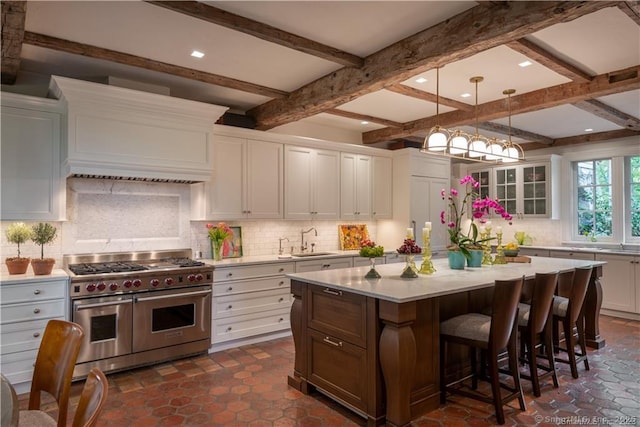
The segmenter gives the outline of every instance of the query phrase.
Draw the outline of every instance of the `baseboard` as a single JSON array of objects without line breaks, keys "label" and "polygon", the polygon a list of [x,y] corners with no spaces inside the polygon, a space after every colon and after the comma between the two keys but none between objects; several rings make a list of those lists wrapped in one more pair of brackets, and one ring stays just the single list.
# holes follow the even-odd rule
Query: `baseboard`
[{"label": "baseboard", "polygon": [[250,337],[233,340],[220,343],[215,343],[209,348],[209,353],[213,353],[239,347],[246,345],[250,345],[275,339],[291,336],[291,330],[287,328],[287,330],[264,334],[259,335]]}]

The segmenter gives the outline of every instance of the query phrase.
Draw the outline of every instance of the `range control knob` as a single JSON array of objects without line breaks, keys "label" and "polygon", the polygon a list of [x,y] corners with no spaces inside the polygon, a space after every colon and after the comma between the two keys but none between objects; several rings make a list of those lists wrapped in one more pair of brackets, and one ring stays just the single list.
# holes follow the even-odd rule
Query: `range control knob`
[{"label": "range control knob", "polygon": [[133,283],[131,280],[125,280],[123,283],[123,287],[128,288],[126,289],[131,288],[131,287]]},{"label": "range control knob", "polygon": [[114,282],[109,285],[109,289],[112,291],[116,291],[118,288],[119,287],[117,283]]},{"label": "range control knob", "polygon": [[174,283],[174,279],[170,277],[169,277],[164,280],[165,285],[168,286],[172,285]]},{"label": "range control knob", "polygon": [[199,273],[197,274],[196,275],[195,280],[198,281],[202,281],[203,279],[203,275]]},{"label": "range control knob", "polygon": [[100,291],[102,291],[106,289],[106,286],[104,282],[102,282],[97,285],[97,289]]},{"label": "range control knob", "polygon": [[142,283],[140,279],[134,279],[132,283],[135,288],[140,287]]},{"label": "range control knob", "polygon": [[96,285],[95,283],[91,283],[86,286],[86,290],[89,292],[94,292],[96,289]]},{"label": "range control knob", "polygon": [[159,279],[153,279],[150,281],[150,285],[153,287],[157,287],[158,286],[160,282]]},{"label": "range control knob", "polygon": [[196,275],[194,274],[190,274],[190,276],[189,274],[187,278],[188,280],[188,281],[192,282],[196,280]]}]

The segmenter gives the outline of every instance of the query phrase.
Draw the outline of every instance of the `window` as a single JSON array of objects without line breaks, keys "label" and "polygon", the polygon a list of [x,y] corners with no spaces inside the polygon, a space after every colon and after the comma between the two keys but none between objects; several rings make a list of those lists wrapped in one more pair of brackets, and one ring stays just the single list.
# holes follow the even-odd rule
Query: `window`
[{"label": "window", "polygon": [[640,156],[636,156],[634,157],[629,157],[627,165],[628,175],[628,205],[629,210],[626,214],[630,220],[630,229],[626,229],[628,234],[631,238],[640,238]]},{"label": "window", "polygon": [[592,238],[613,236],[613,217],[612,180],[611,159],[581,161],[576,163],[577,195],[577,234]]}]

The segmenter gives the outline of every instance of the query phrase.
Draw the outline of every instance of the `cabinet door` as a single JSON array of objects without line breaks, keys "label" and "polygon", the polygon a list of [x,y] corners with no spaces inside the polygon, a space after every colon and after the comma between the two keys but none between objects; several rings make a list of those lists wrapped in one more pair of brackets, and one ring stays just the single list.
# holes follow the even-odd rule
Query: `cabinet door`
[{"label": "cabinet door", "polygon": [[313,211],[314,185],[314,163],[315,151],[311,148],[292,146],[285,146],[285,213],[285,218],[290,219],[310,219]]},{"label": "cabinet door", "polygon": [[520,212],[526,216],[530,216],[545,217],[549,215],[548,203],[549,203],[550,182],[549,169],[546,164],[537,164],[533,165],[522,165],[522,207]]},{"label": "cabinet door", "polygon": [[340,171],[340,156],[339,152],[324,150],[317,150],[314,159],[314,186],[313,219],[338,219],[340,214],[340,182],[341,178]]},{"label": "cabinet door", "polygon": [[[417,244],[423,247],[422,233],[422,229],[426,221],[430,221],[435,225],[440,224],[440,212],[446,208],[446,200],[442,200],[440,191],[448,186],[448,180],[440,178],[431,178],[416,176],[411,177],[411,193],[410,205],[412,225],[415,225],[415,232]],[[432,250],[436,251],[445,249],[448,243],[448,234],[445,226],[433,226],[432,230],[430,243]]]},{"label": "cabinet door", "polygon": [[278,219],[283,218],[283,144],[252,140],[247,140],[246,181],[246,205],[245,209],[249,218],[260,219]]},{"label": "cabinet door", "polygon": [[216,136],[213,146],[213,158],[214,169],[209,187],[208,216],[217,219],[236,219],[246,217],[244,207],[245,203],[243,199],[244,195],[245,166],[244,161],[246,146],[245,140],[240,138],[225,136]]},{"label": "cabinet door", "polygon": [[354,220],[359,219],[368,219],[370,216],[371,192],[371,157],[349,153],[341,153],[341,218]]},{"label": "cabinet door", "polygon": [[636,258],[629,256],[601,254],[596,254],[596,260],[608,262],[603,267],[603,274],[600,280],[602,287],[603,298],[602,303],[602,308],[622,311],[627,312],[637,312],[636,301],[636,293],[635,278]]},{"label": "cabinet door", "polygon": [[373,169],[372,178],[372,208],[371,217],[374,219],[387,219],[392,218],[393,214],[392,205],[392,158],[374,156],[372,162]]},{"label": "cabinet door", "polygon": [[1,211],[0,215],[2,220],[58,220],[63,216],[64,182],[60,176],[60,114],[2,106],[1,147]]},{"label": "cabinet door", "polygon": [[496,196],[504,208],[511,214],[515,216],[519,212],[520,212],[518,204],[518,183],[517,179],[518,171],[518,167],[510,167],[506,168],[495,168],[495,182]]}]

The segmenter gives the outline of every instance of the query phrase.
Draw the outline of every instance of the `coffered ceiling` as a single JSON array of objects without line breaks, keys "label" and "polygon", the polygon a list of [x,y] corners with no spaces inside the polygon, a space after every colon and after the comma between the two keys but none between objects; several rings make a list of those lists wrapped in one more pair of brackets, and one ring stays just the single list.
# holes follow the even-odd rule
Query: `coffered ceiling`
[{"label": "coffered ceiling", "polygon": [[[528,149],[629,137],[640,144],[640,2],[582,2],[364,1],[177,1],[155,2],[131,1],[2,1],[2,90],[34,92],[39,83],[44,89],[51,74],[96,81],[111,76],[167,88],[173,96],[228,106],[233,112],[251,117],[258,129],[266,130],[300,120],[362,133],[362,143],[385,147],[396,147],[419,143],[435,123],[473,132],[476,122],[484,135],[504,138],[509,132],[508,108],[503,90],[516,89],[511,99],[513,140]],[[478,108],[472,76],[484,77],[477,90]],[[200,60],[189,55],[194,49],[205,54]],[[439,68],[439,86],[435,69]]]}]

